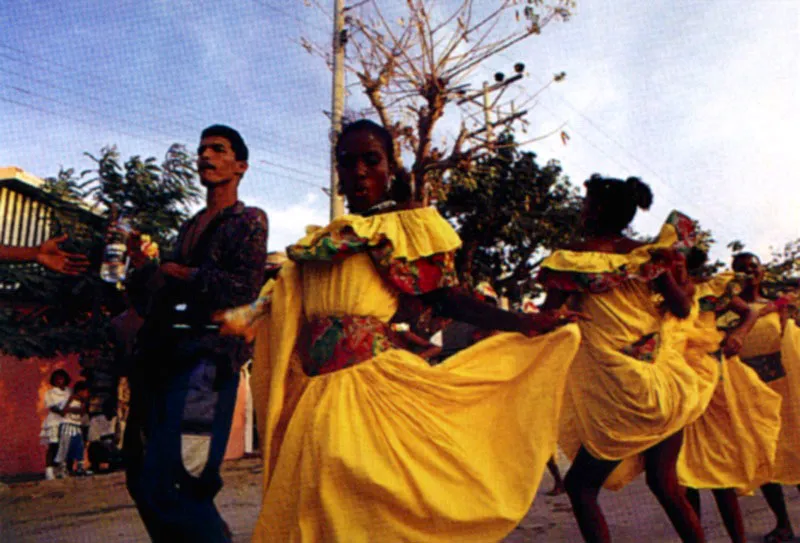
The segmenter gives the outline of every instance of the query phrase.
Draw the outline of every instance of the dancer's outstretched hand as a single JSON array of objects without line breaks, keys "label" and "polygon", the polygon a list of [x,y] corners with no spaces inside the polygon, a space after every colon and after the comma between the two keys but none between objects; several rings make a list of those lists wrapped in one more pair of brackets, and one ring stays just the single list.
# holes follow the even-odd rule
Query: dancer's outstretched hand
[{"label": "dancer's outstretched hand", "polygon": [[212,321],[220,325],[219,334],[226,336],[239,336],[244,338],[247,342],[251,342],[254,338],[254,331],[251,326],[252,320],[249,306],[243,306],[241,307],[217,312],[212,317]]},{"label": "dancer's outstretched hand", "polygon": [[744,343],[744,335],[739,333],[734,332],[729,334],[725,340],[723,347],[723,353],[726,357],[730,357],[738,355]]},{"label": "dancer's outstretched hand", "polygon": [[562,308],[553,310],[545,310],[538,313],[528,314],[522,316],[523,325],[521,332],[529,336],[532,336],[548,332],[558,327],[581,320],[592,320],[589,316],[583,313]]}]

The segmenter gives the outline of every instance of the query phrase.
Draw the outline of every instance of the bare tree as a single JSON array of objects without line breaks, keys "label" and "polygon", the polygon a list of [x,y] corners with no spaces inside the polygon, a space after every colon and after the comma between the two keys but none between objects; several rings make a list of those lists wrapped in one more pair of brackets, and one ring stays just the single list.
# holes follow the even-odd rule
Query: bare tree
[{"label": "bare tree", "polygon": [[[523,109],[487,126],[483,111],[474,108],[497,107],[505,85],[494,85],[499,91],[490,105],[471,99],[481,95],[469,90],[469,78],[480,64],[539,32],[553,20],[566,21],[574,8],[575,0],[503,0],[487,1],[407,0],[393,4],[394,14],[391,18],[377,0],[363,0],[346,7],[346,34],[340,37],[346,40],[347,50],[345,69],[357,79],[356,84],[367,97],[370,107],[359,115],[372,114],[394,135],[398,151],[405,150],[413,154],[413,164],[409,169],[415,186],[428,190],[417,190],[417,196],[426,199],[433,192],[443,196],[443,174],[450,169],[470,170],[478,156],[497,147],[497,141],[488,136],[493,128],[505,129],[525,114]],[[450,105],[461,110],[460,128],[455,136],[434,142],[434,128]],[[327,47],[303,38],[300,44],[310,53],[319,55],[331,65],[331,55]],[[305,0],[307,6],[323,9],[317,0]],[[559,73],[547,84],[563,79],[564,73]],[[502,82],[504,75],[496,74],[496,81]],[[521,72],[525,66],[517,65],[514,70]],[[396,17],[397,9],[402,9],[403,15]]]}]

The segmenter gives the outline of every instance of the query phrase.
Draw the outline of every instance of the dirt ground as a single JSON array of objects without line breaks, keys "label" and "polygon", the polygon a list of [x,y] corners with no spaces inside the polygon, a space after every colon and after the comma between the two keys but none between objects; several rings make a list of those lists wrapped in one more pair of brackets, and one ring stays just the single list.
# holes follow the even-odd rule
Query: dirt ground
[{"label": "dirt ground", "polygon": [[[123,473],[114,473],[83,478],[17,483],[0,487],[0,542],[97,543],[112,541],[123,543],[146,542],[148,538],[125,488]],[[641,478],[619,493],[605,492],[601,495],[601,504],[606,512],[614,542],[633,542],[664,543],[678,541],[664,514]],[[218,507],[233,530],[236,543],[249,541],[260,503],[261,463],[257,457],[225,462],[223,470],[225,486],[217,498]],[[566,496],[550,497],[544,494],[553,484],[546,473],[533,507],[517,528],[506,538],[504,543],[550,542],[577,542],[581,540]],[[772,528],[773,520],[761,495],[741,499],[750,542],[761,541],[762,535]],[[729,541],[721,525],[710,493],[703,493],[703,521],[709,543],[721,543]],[[800,494],[795,488],[785,487],[787,499],[795,526],[800,529]]]}]

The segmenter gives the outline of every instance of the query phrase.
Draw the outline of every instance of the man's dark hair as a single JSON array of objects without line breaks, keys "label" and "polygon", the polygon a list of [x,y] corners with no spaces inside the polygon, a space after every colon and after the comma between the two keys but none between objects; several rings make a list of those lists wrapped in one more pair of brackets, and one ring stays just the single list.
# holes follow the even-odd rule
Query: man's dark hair
[{"label": "man's dark hair", "polygon": [[57,376],[62,376],[65,382],[65,386],[69,385],[71,381],[71,378],[67,371],[63,369],[56,369],[51,375],[50,380],[50,384],[55,387],[55,380]]},{"label": "man's dark hair", "polygon": [[217,124],[207,127],[201,134],[201,139],[208,137],[222,137],[228,140],[235,154],[236,160],[243,161],[247,161],[249,154],[248,148],[239,132],[232,128],[225,125]]}]

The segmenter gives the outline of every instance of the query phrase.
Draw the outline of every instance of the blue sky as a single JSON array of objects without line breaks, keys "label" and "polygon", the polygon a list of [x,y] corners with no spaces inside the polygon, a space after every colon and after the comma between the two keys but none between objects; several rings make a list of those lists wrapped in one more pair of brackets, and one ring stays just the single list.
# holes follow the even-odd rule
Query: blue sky
[{"label": "blue sky", "polygon": [[[203,0],[149,0],[34,2],[3,2],[0,8],[0,110],[5,128],[0,134],[0,165],[15,165],[42,177],[56,174],[60,167],[90,168],[83,151],[97,152],[103,145],[116,144],[123,155],[161,156],[173,141],[195,147],[201,128],[220,121],[240,129],[251,149],[250,169],[242,185],[242,198],[267,210],[272,221],[271,249],[280,249],[301,235],[306,224],[327,222],[327,198],[320,188],[328,183],[328,121],[322,111],[330,109],[330,75],[322,61],[305,53],[297,43],[302,35],[327,44],[331,24],[324,14],[296,0],[240,0],[222,3]],[[654,188],[656,202],[650,212],[640,214],[634,225],[640,232],[655,232],[672,208],[684,210],[714,232],[720,243],[715,255],[725,257],[724,243],[737,238],[766,257],[770,248],[800,236],[800,193],[793,178],[800,169],[800,154],[793,148],[800,114],[800,3],[793,0],[616,1],[584,0],[568,23],[557,23],[472,73],[473,88],[519,59],[527,65],[527,76],[514,92],[532,95],[556,72],[566,71],[567,79],[542,93],[529,116],[529,135],[544,134],[564,125],[571,138],[566,146],[556,136],[529,145],[543,160],[558,158],[573,181],[579,184],[594,171],[619,177],[639,175]],[[354,94],[347,106],[356,108],[362,99]],[[444,123],[441,134],[446,136],[453,123]]]}]

